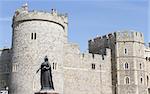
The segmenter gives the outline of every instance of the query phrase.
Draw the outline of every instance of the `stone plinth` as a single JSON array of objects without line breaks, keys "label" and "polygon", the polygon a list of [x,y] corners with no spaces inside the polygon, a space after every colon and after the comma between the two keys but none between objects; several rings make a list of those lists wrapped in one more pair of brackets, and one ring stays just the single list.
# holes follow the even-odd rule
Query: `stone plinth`
[{"label": "stone plinth", "polygon": [[60,94],[58,93],[54,92],[56,93],[52,92],[37,92],[34,94]]},{"label": "stone plinth", "polygon": [[35,94],[59,94],[59,93],[53,90],[47,90],[49,91],[45,90],[42,90],[44,91],[35,92]]}]

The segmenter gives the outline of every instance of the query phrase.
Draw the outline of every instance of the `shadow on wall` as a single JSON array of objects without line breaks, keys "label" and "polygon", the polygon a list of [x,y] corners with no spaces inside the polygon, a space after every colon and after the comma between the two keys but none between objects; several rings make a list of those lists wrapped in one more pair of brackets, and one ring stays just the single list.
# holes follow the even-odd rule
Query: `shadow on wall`
[{"label": "shadow on wall", "polygon": [[10,78],[9,80],[10,72],[11,66],[10,68],[11,62],[11,49],[3,49],[1,50],[0,51],[0,94],[8,94],[9,84]]}]

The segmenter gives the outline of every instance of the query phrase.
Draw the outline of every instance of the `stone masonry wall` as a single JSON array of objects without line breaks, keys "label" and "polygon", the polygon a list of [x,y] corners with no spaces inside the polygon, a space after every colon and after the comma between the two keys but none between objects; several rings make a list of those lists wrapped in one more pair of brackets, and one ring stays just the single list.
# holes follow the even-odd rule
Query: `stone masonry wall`
[{"label": "stone masonry wall", "polygon": [[116,41],[116,33],[110,33],[107,35],[97,37],[92,40],[89,40],[89,52],[95,54],[105,55],[106,54],[106,50],[107,48],[111,49],[111,69],[112,75],[111,73],[112,78],[111,76],[112,80],[112,88],[113,94],[116,94],[116,86],[117,82],[117,78],[116,74],[117,76],[117,72],[116,65],[117,67],[116,62],[116,53],[115,49]]},{"label": "stone masonry wall", "polygon": [[145,55],[144,53],[145,61],[145,71],[146,69],[145,78],[145,85],[148,87],[146,88],[147,94],[149,94],[150,92],[150,47],[145,47]]},{"label": "stone masonry wall", "polygon": [[[111,58],[110,51],[111,50],[107,49],[107,55],[103,57],[101,55],[95,54],[91,55],[93,54],[86,53],[80,54],[79,48],[77,45],[73,44],[66,44],[65,49],[64,73],[64,94],[112,94],[111,75]],[[92,69],[92,64],[95,64],[95,69]]]}]

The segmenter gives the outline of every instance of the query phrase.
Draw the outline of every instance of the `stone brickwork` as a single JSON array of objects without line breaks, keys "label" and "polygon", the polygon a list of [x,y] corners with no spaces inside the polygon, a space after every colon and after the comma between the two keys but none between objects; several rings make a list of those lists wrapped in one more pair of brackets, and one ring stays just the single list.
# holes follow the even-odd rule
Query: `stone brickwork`
[{"label": "stone brickwork", "polygon": [[89,46],[89,53],[104,55],[106,54],[106,48],[112,49],[111,50],[111,69],[112,71],[111,70],[112,74],[111,72],[112,84],[112,90],[113,94],[116,94],[116,88],[117,78],[116,74],[117,76],[116,57],[116,53],[114,49],[115,49],[116,40],[115,35],[116,37],[116,33],[110,33],[110,34],[102,36],[97,37],[92,40],[90,40],[88,41],[89,45],[88,48]]},{"label": "stone brickwork", "polygon": [[149,74],[150,70],[150,47],[146,47],[145,50],[144,59],[145,57],[145,64],[146,62],[145,67],[145,83],[143,83],[147,85],[146,90],[147,94],[150,94],[150,72]]},{"label": "stone brickwork", "polygon": [[44,62],[44,58],[46,55],[49,59],[49,63],[53,66],[54,62],[57,69],[58,70],[54,70],[52,74],[53,74],[54,88],[61,94],[63,94],[63,46],[65,42],[66,44],[65,34],[67,29],[67,17],[63,16],[58,16],[57,12],[53,10],[51,13],[39,12],[29,12],[26,7],[22,7],[21,11],[17,10],[14,16],[13,21],[13,32],[12,59],[12,68],[10,84],[10,94],[34,94],[34,92],[36,92],[40,90],[40,71],[37,75],[36,72],[38,68],[39,68],[42,62]]},{"label": "stone brickwork", "polygon": [[112,70],[111,68],[112,74],[112,86],[113,94],[149,94],[148,91],[149,86],[145,84],[149,82],[149,75],[150,71],[146,69],[149,69],[147,68],[150,64],[145,62],[147,56],[147,62],[150,55],[149,52],[149,48],[145,49],[146,48],[144,44],[144,37],[142,33],[131,30],[126,30],[122,31],[114,32],[113,34],[109,34],[101,37],[98,37],[93,40],[89,40],[89,51],[90,53],[94,53],[105,54],[105,50],[101,50],[104,49],[109,48],[111,49],[112,65]]},{"label": "stone brickwork", "polygon": [[[85,53],[79,53],[79,49],[77,45],[75,44],[68,44],[65,46],[66,50],[65,48],[64,69],[64,94],[112,94],[111,75],[111,58],[110,49],[107,49],[106,51],[106,55],[102,56],[103,55]],[[96,67],[92,69],[92,64],[96,65],[94,66]]]},{"label": "stone brickwork", "polygon": [[[124,94],[130,93],[133,94],[146,94],[146,90],[145,79],[145,72],[144,68],[145,68],[144,47],[145,49],[144,42],[144,38],[142,33],[133,31],[127,32],[129,31],[125,31],[121,33],[117,32],[116,35],[116,45],[117,51],[116,49],[117,55],[117,65],[118,84],[117,82],[118,88],[118,93],[120,94],[123,90],[124,92]],[[126,77],[129,77],[130,84],[126,84]],[[128,68],[125,68],[125,64],[128,64]]]},{"label": "stone brickwork", "polygon": [[78,45],[73,43],[68,43],[67,39],[68,29],[68,19],[66,15],[59,14],[56,10],[52,9],[52,12],[34,11],[29,11],[27,5],[23,5],[20,9],[17,9],[13,18],[13,22],[12,26],[13,30],[12,43],[12,49],[0,49],[0,90],[9,85],[9,94],[33,94],[40,91],[40,73],[35,74],[37,70],[40,66],[43,61],[45,56],[47,56],[51,65],[52,69],[52,73],[54,85],[55,90],[60,94],[150,94],[150,47],[146,47],[144,44],[144,37],[142,33],[131,30],[118,31],[110,34],[99,37],[93,39],[88,41],[89,53],[80,53],[80,49]]}]

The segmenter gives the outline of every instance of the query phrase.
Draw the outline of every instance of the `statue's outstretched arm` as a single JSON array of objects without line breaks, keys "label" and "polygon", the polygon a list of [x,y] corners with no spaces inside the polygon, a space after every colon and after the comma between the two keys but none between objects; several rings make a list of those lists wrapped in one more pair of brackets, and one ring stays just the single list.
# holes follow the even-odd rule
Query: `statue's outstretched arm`
[{"label": "statue's outstretched arm", "polygon": [[41,68],[41,67],[35,72],[38,73]]}]

